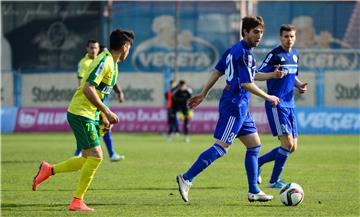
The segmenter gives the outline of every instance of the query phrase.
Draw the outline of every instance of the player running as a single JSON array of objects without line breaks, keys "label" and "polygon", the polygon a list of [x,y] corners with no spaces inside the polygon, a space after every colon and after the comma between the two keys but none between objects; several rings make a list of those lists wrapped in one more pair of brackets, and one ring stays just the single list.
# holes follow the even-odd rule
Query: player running
[{"label": "player running", "polygon": [[[78,67],[78,80],[80,85],[82,80],[85,75],[87,75],[90,65],[95,58],[100,52],[104,52],[107,48],[102,47],[97,40],[89,40],[87,43],[87,52],[84,57],[80,61]],[[106,122],[105,118],[101,118],[101,123],[100,127],[101,133],[100,137],[102,137],[107,149],[110,161],[114,162],[119,161],[125,158],[124,156],[117,153],[115,151],[113,143],[111,129],[107,130],[103,124]],[[121,104],[124,100],[124,95],[119,85],[115,84],[114,90],[118,95],[118,99]],[[79,157],[81,154],[81,148],[76,148],[74,155]],[[104,101],[103,101],[105,105],[109,106],[108,97],[106,97]],[[106,129],[106,133],[102,130]]]},{"label": "player running", "polygon": [[[177,176],[176,178],[181,196],[185,202],[189,202],[189,192],[193,179],[213,162],[217,159],[225,155],[236,137],[245,145],[247,149],[245,159],[245,164],[248,180],[248,199],[250,202],[255,201],[269,201],[273,199],[273,195],[268,195],[261,191],[257,184],[258,164],[258,155],[261,145],[260,139],[254,122],[248,111],[250,92],[264,99],[274,106],[279,103],[279,99],[275,96],[269,95],[260,89],[253,81],[256,69],[254,57],[252,53],[252,48],[258,46],[262,38],[264,30],[264,20],[259,16],[249,16],[242,19],[242,32],[243,40],[237,43],[225,52],[220,60],[217,64],[213,73],[200,94],[190,99],[189,103],[190,109],[198,106],[205,98],[211,88],[224,73],[227,81],[221,97],[219,105],[219,117],[214,134],[215,144],[201,154],[188,171]],[[277,74],[277,68],[274,73]]]},{"label": "player running", "polygon": [[117,29],[110,34],[110,51],[106,51],[96,57],[91,64],[89,69],[90,73],[83,79],[81,84],[75,93],[68,108],[67,118],[75,136],[77,145],[82,151],[82,156],[70,158],[62,162],[52,165],[44,161],[41,164],[38,172],[33,181],[32,190],[36,191],[40,184],[54,175],[59,173],[80,171],[80,177],[76,192],[68,208],[71,211],[94,211],[94,209],[90,208],[85,204],[84,199],[85,194],[92,181],[97,170],[103,158],[102,150],[100,144],[98,119],[99,121],[99,112],[103,113],[109,122],[106,127],[110,128],[112,124],[119,122],[119,118],[102,102],[105,97],[110,94],[117,80],[118,74],[118,67],[117,63],[125,60],[128,54],[134,38],[134,33],[128,31]]}]

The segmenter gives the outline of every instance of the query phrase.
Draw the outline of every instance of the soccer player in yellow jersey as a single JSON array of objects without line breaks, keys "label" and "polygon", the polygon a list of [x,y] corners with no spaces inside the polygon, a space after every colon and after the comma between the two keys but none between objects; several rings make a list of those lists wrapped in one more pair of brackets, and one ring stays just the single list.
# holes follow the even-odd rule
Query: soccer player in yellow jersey
[{"label": "soccer player in yellow jersey", "polygon": [[59,173],[80,171],[80,176],[78,186],[73,198],[68,208],[70,211],[94,211],[94,209],[88,207],[84,201],[84,196],[93,179],[94,176],[103,158],[102,150],[100,145],[98,120],[100,111],[107,119],[106,127],[110,128],[112,124],[118,123],[119,119],[117,115],[110,110],[103,102],[103,101],[111,92],[117,80],[118,74],[118,69],[117,62],[125,60],[134,39],[134,32],[117,29],[112,32],[110,36],[110,49],[97,56],[91,64],[89,69],[90,73],[83,79],[81,84],[75,93],[68,108],[67,118],[75,136],[77,144],[82,150],[82,156],[70,158],[62,162],[52,165],[44,161],[40,165],[39,170],[33,181],[32,190],[36,191],[40,184],[54,175]]},{"label": "soccer player in yellow jersey", "polygon": [[83,58],[80,61],[78,65],[78,77],[79,85],[81,85],[81,82],[89,67],[92,62],[98,54],[100,51],[100,43],[96,40],[91,39],[87,41],[87,46],[86,48],[87,52]]},{"label": "soccer player in yellow jersey", "polygon": [[[90,39],[87,43],[87,49],[86,47],[87,52],[84,57],[80,61],[78,67],[78,77],[79,85],[81,85],[81,82],[84,76],[87,76],[87,73],[91,73],[88,71],[92,62],[99,53],[106,51],[106,47],[100,46],[100,43],[96,40]],[[115,162],[119,161],[125,158],[123,155],[116,153],[113,145],[112,136],[111,130],[104,127],[104,118],[102,118],[100,128],[101,134],[100,132],[100,137],[102,137],[106,146],[109,156],[110,161]],[[124,95],[119,85],[115,84],[114,90],[118,95],[118,99],[120,103],[124,101]],[[81,156],[81,148],[77,147],[74,154],[76,156]],[[108,99],[103,101],[108,107]],[[106,132],[102,132],[105,128]]]}]

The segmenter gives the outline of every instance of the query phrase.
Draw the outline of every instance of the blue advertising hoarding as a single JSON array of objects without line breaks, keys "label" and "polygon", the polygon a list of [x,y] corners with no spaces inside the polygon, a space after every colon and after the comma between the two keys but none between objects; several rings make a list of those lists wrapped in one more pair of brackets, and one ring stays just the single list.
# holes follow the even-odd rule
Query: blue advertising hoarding
[{"label": "blue advertising hoarding", "polygon": [[1,133],[9,133],[14,132],[16,121],[17,112],[18,108],[16,107],[2,107],[0,111],[1,111]]},{"label": "blue advertising hoarding", "polygon": [[297,112],[298,128],[300,133],[309,134],[360,134],[360,108],[343,108],[315,107],[311,108],[305,107],[298,107]]}]

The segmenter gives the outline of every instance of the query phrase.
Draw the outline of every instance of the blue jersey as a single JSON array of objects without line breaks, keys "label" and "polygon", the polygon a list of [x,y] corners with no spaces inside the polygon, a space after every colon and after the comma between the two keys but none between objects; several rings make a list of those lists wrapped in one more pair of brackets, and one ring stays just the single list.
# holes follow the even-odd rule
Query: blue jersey
[{"label": "blue jersey", "polygon": [[[277,96],[280,100],[280,106],[290,108],[295,108],[294,95],[295,78],[298,74],[298,66],[299,54],[294,48],[289,51],[284,50],[281,46],[278,46],[269,53],[260,67],[259,71],[265,73],[274,71],[276,65],[280,65],[279,69],[285,72],[285,76],[280,79],[276,78],[267,80],[267,86],[268,94]],[[266,101],[265,104],[268,107],[272,106],[271,102]]]},{"label": "blue jersey", "polygon": [[225,52],[220,60],[215,67],[218,71],[225,74],[226,80],[226,85],[221,96],[219,104],[219,113],[229,113],[233,115],[238,117],[242,116],[246,116],[247,112],[247,108],[249,103],[250,93],[245,89],[241,87],[241,83],[252,83],[254,79],[255,71],[256,67],[254,57],[252,53],[252,49],[243,39]]}]

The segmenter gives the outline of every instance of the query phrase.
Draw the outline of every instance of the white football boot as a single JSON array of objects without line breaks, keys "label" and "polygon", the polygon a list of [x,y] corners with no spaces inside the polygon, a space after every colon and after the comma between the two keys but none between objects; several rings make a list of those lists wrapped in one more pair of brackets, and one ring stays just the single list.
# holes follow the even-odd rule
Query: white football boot
[{"label": "white football boot", "polygon": [[188,194],[189,196],[189,191],[192,184],[192,183],[184,179],[182,175],[181,174],[176,177],[176,180],[178,184],[178,188],[181,196],[184,201],[187,202],[189,201]]},{"label": "white football boot", "polygon": [[259,193],[255,194],[249,192],[248,194],[248,198],[249,202],[259,201],[260,202],[265,202],[270,201],[274,198],[273,197],[272,195],[268,195],[261,191]]}]

